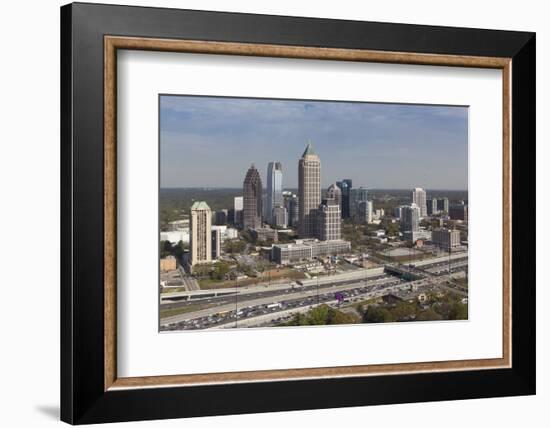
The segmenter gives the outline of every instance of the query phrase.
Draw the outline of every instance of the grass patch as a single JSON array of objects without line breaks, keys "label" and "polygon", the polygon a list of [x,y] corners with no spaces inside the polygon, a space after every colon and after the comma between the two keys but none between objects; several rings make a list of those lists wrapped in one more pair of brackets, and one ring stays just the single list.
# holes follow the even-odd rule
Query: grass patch
[{"label": "grass patch", "polygon": [[207,309],[216,305],[214,302],[209,304],[202,304],[190,305],[177,308],[161,309],[160,312],[160,318],[162,319],[173,316],[196,311],[204,309]]}]

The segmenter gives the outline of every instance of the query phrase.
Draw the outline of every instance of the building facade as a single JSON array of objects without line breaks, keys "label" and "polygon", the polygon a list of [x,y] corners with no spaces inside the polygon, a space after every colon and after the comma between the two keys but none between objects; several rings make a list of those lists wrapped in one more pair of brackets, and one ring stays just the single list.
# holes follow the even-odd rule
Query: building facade
[{"label": "building facade", "polygon": [[342,196],[341,203],[341,208],[342,218],[350,218],[352,214],[351,213],[351,201],[352,183],[352,179],[344,179],[335,183],[340,188]]},{"label": "building facade", "polygon": [[321,257],[348,253],[352,250],[350,242],[342,240],[320,241],[313,239],[298,240],[294,243],[273,245],[272,250],[272,261],[281,265],[285,265],[311,259],[317,257]]},{"label": "building facade", "polygon": [[299,208],[298,199],[297,195],[296,195],[291,192],[287,192],[284,196],[284,200],[285,206],[287,210],[287,225],[294,228],[297,228],[299,223]]},{"label": "building facade", "polygon": [[441,212],[441,211],[447,214],[449,213],[449,199],[446,197],[445,197],[437,200],[437,210]]},{"label": "building facade", "polygon": [[430,215],[434,215],[439,213],[438,206],[438,201],[436,198],[432,198],[427,200],[427,214]]},{"label": "building facade", "polygon": [[212,228],[211,233],[211,242],[212,260],[216,260],[221,257],[221,251],[222,233],[221,229],[217,228],[216,229]]},{"label": "building facade", "polygon": [[286,228],[288,224],[288,218],[286,206],[278,205],[272,209],[272,226],[280,228]]},{"label": "building facade", "polygon": [[460,237],[460,231],[456,230],[442,228],[432,230],[432,243],[447,251],[451,251],[452,249],[461,246]]},{"label": "building facade", "polygon": [[413,232],[417,232],[419,229],[419,224],[421,215],[420,214],[420,209],[414,202],[410,206],[406,206],[402,207],[402,231]]},{"label": "building facade", "polygon": [[243,184],[243,229],[249,229],[260,228],[262,225],[262,182],[258,171],[252,163],[246,174]]},{"label": "building facade", "polygon": [[306,148],[299,162],[298,168],[299,228],[299,236],[303,238],[315,237],[316,233],[316,213],[321,200],[321,163],[320,159],[313,149],[310,142]]},{"label": "building facade", "polygon": [[420,217],[425,217],[428,215],[427,212],[427,205],[426,192],[424,189],[420,188],[416,188],[412,190],[411,204],[416,204],[416,205],[420,210]]},{"label": "building facade", "polygon": [[448,214],[449,212],[449,217],[453,220],[458,220],[467,221],[468,219],[468,206],[464,204],[459,204],[455,205],[452,205],[449,209]]},{"label": "building facade", "polygon": [[191,206],[190,229],[191,266],[204,263],[210,263],[212,260],[211,237],[211,220],[212,216],[210,208],[205,201],[197,201]]},{"label": "building facade", "polygon": [[323,200],[318,209],[317,218],[318,222],[317,229],[317,236],[320,241],[337,240],[341,239],[341,218],[340,205],[335,199],[329,198]]},{"label": "building facade", "polygon": [[356,211],[355,218],[358,223],[372,223],[373,219],[373,205],[372,201],[363,200],[356,203]]},{"label": "building facade", "polygon": [[273,211],[275,207],[283,207],[282,183],[283,179],[282,166],[281,162],[269,162],[267,170],[266,205],[266,220],[272,225],[274,225],[274,215]]},{"label": "building facade", "polygon": [[243,200],[243,196],[237,196],[239,197],[234,197],[234,204],[233,208],[232,215],[227,214],[232,218],[232,224],[233,224],[238,227],[242,227],[243,215],[243,204],[244,206]]}]

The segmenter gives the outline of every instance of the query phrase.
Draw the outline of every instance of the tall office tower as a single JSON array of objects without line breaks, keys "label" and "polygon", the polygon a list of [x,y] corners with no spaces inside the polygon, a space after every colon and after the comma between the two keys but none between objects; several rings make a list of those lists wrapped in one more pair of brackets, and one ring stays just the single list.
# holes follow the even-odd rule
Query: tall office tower
[{"label": "tall office tower", "polygon": [[208,263],[212,261],[211,242],[211,218],[212,216],[210,208],[205,201],[196,201],[191,207],[190,230],[191,266],[193,266],[197,264]]},{"label": "tall office tower", "polygon": [[262,225],[262,184],[259,172],[252,163],[246,174],[243,184],[243,229],[251,229],[260,228]]},{"label": "tall office tower", "polygon": [[221,230],[218,228],[211,230],[211,240],[212,260],[215,260],[221,257]]},{"label": "tall office tower", "polygon": [[215,224],[218,225],[225,225],[228,221],[228,211],[227,209],[223,209],[219,211],[216,211],[215,214]]},{"label": "tall office tower", "polygon": [[449,211],[449,215],[450,219],[455,220],[460,220],[467,221],[468,219],[468,205],[459,204],[455,204],[450,207],[448,213]]},{"label": "tall office tower", "polygon": [[233,211],[234,209],[233,215],[234,225],[238,226],[242,226],[243,204],[243,196],[237,196],[239,197],[234,197],[234,204]]},{"label": "tall office tower", "polygon": [[426,217],[427,215],[426,192],[424,189],[420,188],[416,188],[412,190],[412,198],[411,202],[417,206],[420,210],[420,217]]},{"label": "tall office tower", "polygon": [[356,209],[356,213],[355,220],[360,223],[373,223],[373,205],[372,201],[362,200],[364,201],[358,201]]},{"label": "tall office tower", "polygon": [[272,226],[274,222],[273,209],[276,207],[283,207],[282,183],[283,175],[281,162],[270,162],[269,161],[267,171],[266,213],[267,220]]},{"label": "tall office tower", "polygon": [[402,227],[402,231],[406,231],[415,232],[419,230],[419,224],[421,215],[420,214],[420,209],[414,202],[409,206],[404,206],[402,209],[403,216]]},{"label": "tall office tower", "polygon": [[350,208],[350,217],[354,218],[357,214],[357,209],[360,202],[368,200],[368,192],[367,188],[361,186],[358,188],[351,189],[350,194],[350,200],[349,204]]},{"label": "tall office tower", "polygon": [[352,179],[344,179],[341,181],[336,182],[336,184],[340,189],[342,193],[341,206],[342,218],[349,218],[351,215],[351,201],[352,183]]},{"label": "tall office tower", "polygon": [[303,238],[315,237],[316,221],[315,216],[321,200],[321,164],[320,159],[314,151],[310,142],[308,144],[299,162],[298,171],[299,223],[299,236]]},{"label": "tall office tower", "polygon": [[288,226],[294,227],[294,228],[298,227],[299,221],[299,208],[298,199],[296,195],[289,192],[289,194],[285,196],[285,205],[287,212]]},{"label": "tall office tower", "polygon": [[317,227],[317,238],[324,241],[335,240],[341,239],[341,215],[340,206],[335,199],[327,198],[322,201],[318,208],[317,219],[318,226]]},{"label": "tall office tower", "polygon": [[272,224],[274,227],[285,228],[287,227],[288,221],[287,209],[283,206],[276,206],[273,208],[272,215]]},{"label": "tall office tower", "polygon": [[432,198],[427,200],[427,214],[429,215],[433,215],[438,214],[438,201],[436,198]]},{"label": "tall office tower", "polygon": [[334,199],[337,204],[341,207],[342,199],[342,193],[340,189],[336,184],[331,184],[328,188],[326,192],[326,199]]},{"label": "tall office tower", "polygon": [[442,211],[447,214],[449,213],[449,200],[447,197],[443,197],[445,198],[438,199],[437,203],[437,207],[438,211]]},{"label": "tall office tower", "polygon": [[399,206],[394,208],[394,217],[401,221],[403,220],[403,210],[404,206]]}]

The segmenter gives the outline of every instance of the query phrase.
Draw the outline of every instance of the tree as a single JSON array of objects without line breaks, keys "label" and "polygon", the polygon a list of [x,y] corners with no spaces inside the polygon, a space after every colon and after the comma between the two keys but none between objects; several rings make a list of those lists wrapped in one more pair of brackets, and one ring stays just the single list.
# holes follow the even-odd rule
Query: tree
[{"label": "tree", "polygon": [[414,303],[400,302],[391,310],[392,315],[395,320],[400,321],[409,320],[414,318],[416,313],[416,306]]},{"label": "tree", "polygon": [[215,280],[222,280],[226,277],[225,276],[229,271],[230,267],[228,263],[226,262],[220,261],[215,265],[213,270],[210,273],[210,277]]},{"label": "tree", "polygon": [[417,315],[415,320],[422,321],[441,320],[442,318],[440,315],[431,308],[427,308],[429,309],[421,310]]},{"label": "tree", "polygon": [[459,302],[454,302],[451,306],[449,313],[449,319],[454,320],[460,320],[467,319],[468,317],[468,309],[466,304],[463,304]]},{"label": "tree", "polygon": [[173,254],[174,250],[172,245],[171,242],[166,240],[167,241],[160,241],[160,257],[163,258]]},{"label": "tree", "polygon": [[394,320],[391,313],[388,309],[381,307],[377,305],[372,305],[368,307],[363,318],[363,323],[379,323],[395,321]]},{"label": "tree", "polygon": [[386,232],[388,236],[397,236],[399,233],[399,227],[398,223],[388,223],[387,227],[386,228]]}]

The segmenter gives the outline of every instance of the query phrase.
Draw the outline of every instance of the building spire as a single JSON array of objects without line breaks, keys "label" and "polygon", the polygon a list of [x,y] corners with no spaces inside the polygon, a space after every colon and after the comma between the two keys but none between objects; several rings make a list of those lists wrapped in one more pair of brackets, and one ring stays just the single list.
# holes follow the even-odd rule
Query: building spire
[{"label": "building spire", "polygon": [[307,155],[315,155],[316,153],[314,152],[312,144],[310,139],[308,139],[308,143],[304,152],[302,156],[303,157],[305,157]]}]

